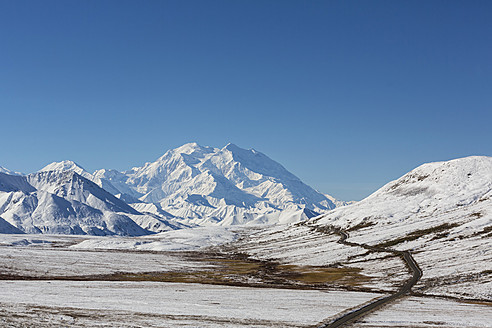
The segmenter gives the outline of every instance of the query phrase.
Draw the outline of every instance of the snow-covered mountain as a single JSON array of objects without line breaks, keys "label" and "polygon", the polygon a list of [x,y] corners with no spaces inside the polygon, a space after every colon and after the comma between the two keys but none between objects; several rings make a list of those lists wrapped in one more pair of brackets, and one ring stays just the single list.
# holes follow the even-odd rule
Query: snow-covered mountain
[{"label": "snow-covered mountain", "polygon": [[0,173],[0,215],[2,219],[0,223],[0,232],[5,233],[21,232],[34,233],[89,234],[96,235],[130,235],[134,236],[170,230],[179,227],[158,216],[142,214],[91,181],[72,171],[55,170],[39,172],[25,176],[16,176]]},{"label": "snow-covered mountain", "polygon": [[138,214],[137,211],[124,202],[98,186],[93,182],[73,171],[50,171],[38,172],[27,176],[27,181],[39,191],[44,191],[58,196],[65,199],[82,203],[103,211],[120,212],[130,214]]},{"label": "snow-covered mountain", "polygon": [[344,204],[327,195],[323,195],[305,184],[281,165],[254,149],[246,150],[230,144],[222,148],[203,147],[195,143],[190,143],[168,151],[154,162],[123,172],[105,169],[90,173],[73,161],[53,162],[34,174],[14,177],[7,169],[0,179],[5,186],[0,191],[0,214],[7,223],[25,232],[112,234],[131,234],[136,235],[198,225],[266,224],[291,223],[309,219]]},{"label": "snow-covered mountain", "polygon": [[98,170],[93,175],[103,186],[105,182],[118,189],[118,194],[127,199],[133,199],[133,206],[139,210],[150,207],[141,203],[154,204],[154,214],[161,210],[184,219],[187,223],[203,225],[213,224],[226,225],[252,223],[286,223],[299,221],[318,215],[336,207],[334,200],[320,193],[308,186],[278,163],[254,149],[246,150],[230,143],[221,149],[201,146],[195,143],[190,143],[168,151],[154,162],[123,172],[112,170]]},{"label": "snow-covered mountain", "polygon": [[60,171],[72,171],[78,174],[79,175],[91,180],[93,179],[92,175],[79,165],[76,163],[72,161],[68,160],[63,160],[65,161],[50,163],[40,170],[38,172]]},{"label": "snow-covered mountain", "polygon": [[334,203],[336,207],[340,207],[349,205],[354,204],[357,202],[355,201],[347,201],[339,200],[330,195],[326,194],[323,195],[329,200]]},{"label": "snow-covered mountain", "polygon": [[87,171],[81,166],[74,162],[69,160],[65,160],[60,162],[54,162],[46,166],[37,172],[58,171],[72,171],[80,175],[85,178],[94,182],[100,187],[113,194],[118,194],[119,190],[112,186],[113,185],[106,180],[101,180],[97,177]]}]

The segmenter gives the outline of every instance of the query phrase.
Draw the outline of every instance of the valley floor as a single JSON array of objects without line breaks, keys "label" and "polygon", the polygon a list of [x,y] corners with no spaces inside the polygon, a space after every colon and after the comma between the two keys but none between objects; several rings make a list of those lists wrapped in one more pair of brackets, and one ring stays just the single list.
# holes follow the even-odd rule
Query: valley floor
[{"label": "valley floor", "polygon": [[176,327],[300,327],[315,324],[348,308],[356,306],[378,296],[372,293],[337,291],[328,291],[258,288],[194,284],[157,282],[39,281],[0,281],[2,296],[0,323],[13,325],[31,321],[39,316],[48,325],[68,325],[77,327],[102,326],[117,327],[121,326]]},{"label": "valley floor", "polygon": [[463,327],[492,327],[492,310],[491,305],[458,302],[453,300],[439,298],[425,297],[406,297],[402,299],[360,319],[351,326],[354,328],[365,328],[402,327],[413,328],[436,327],[456,328]]},{"label": "valley floor", "polygon": [[[392,293],[409,275],[403,263],[387,254],[366,254],[365,250],[338,244],[336,236],[310,234],[310,239],[304,235],[307,228],[291,229],[287,239],[281,229],[271,230],[262,238],[263,230],[259,228],[240,228],[218,229],[204,228],[166,233],[149,237],[132,238],[42,235],[0,235],[0,327],[273,327],[317,327],[384,295]],[[492,327],[492,307],[490,302],[460,302],[451,299],[422,296],[406,296],[356,321],[351,327]],[[319,250],[317,263],[306,259],[300,255],[311,248]],[[342,253],[352,258],[347,265],[327,267],[322,264],[333,264],[340,260]],[[282,247],[282,254],[293,260],[277,262],[268,261]],[[231,245],[238,245],[253,257],[238,253],[239,248]],[[229,246],[216,246],[224,242],[232,242]],[[304,244],[296,244],[296,234]],[[253,245],[250,236],[256,234]]]}]

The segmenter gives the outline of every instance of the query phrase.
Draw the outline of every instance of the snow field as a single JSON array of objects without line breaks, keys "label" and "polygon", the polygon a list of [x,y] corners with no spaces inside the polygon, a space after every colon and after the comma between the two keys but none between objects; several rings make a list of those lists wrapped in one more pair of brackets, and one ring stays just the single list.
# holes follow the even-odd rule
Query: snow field
[{"label": "snow field", "polygon": [[[122,311],[130,313],[147,313],[151,319],[152,315],[174,316],[174,320],[195,318],[197,326],[202,327],[201,322],[230,320],[235,326],[244,326],[237,323],[243,322],[245,327],[255,326],[255,322],[262,323],[274,327],[308,325],[313,325],[346,309],[368,301],[381,295],[373,293],[347,292],[343,291],[314,291],[262,288],[231,287],[194,284],[150,282],[87,282],[65,281],[0,281],[0,289],[2,293],[0,304],[12,308],[14,304],[20,304],[37,306],[112,311]],[[162,320],[158,316],[154,320]]]},{"label": "snow field", "polygon": [[393,304],[391,304],[357,321],[352,327],[356,328],[383,327],[403,327],[414,328],[435,327],[458,328],[467,327],[471,328],[488,327],[492,327],[492,306],[489,305],[460,303],[452,300],[424,297],[407,297]]}]

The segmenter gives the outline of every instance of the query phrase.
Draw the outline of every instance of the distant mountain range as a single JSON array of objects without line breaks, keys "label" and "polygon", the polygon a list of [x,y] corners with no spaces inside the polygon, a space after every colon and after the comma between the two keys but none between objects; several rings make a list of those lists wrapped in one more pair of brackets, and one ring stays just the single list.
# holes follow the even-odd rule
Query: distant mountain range
[{"label": "distant mountain range", "polygon": [[201,146],[195,143],[190,143],[168,151],[154,162],[123,172],[105,169],[99,170],[91,174],[72,161],[55,162],[48,165],[38,172],[27,175],[16,173],[0,167],[0,232],[52,233],[106,235],[141,235],[200,225],[270,224],[298,222],[347,204],[322,194],[305,184],[281,165],[254,149],[246,150],[230,143],[221,149]]}]

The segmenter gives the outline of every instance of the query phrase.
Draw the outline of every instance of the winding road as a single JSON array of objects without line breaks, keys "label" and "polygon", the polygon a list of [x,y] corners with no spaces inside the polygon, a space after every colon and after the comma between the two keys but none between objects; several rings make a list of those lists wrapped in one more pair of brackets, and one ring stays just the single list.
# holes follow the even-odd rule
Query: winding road
[{"label": "winding road", "polygon": [[[383,305],[391,302],[409,292],[414,285],[419,281],[423,274],[417,263],[409,251],[399,251],[386,248],[376,247],[364,244],[361,244],[347,241],[349,235],[346,231],[336,228],[330,228],[330,231],[340,235],[340,240],[337,242],[350,246],[362,247],[374,252],[383,252],[392,253],[402,258],[405,262],[407,266],[413,273],[412,277],[406,281],[404,285],[395,293],[389,296],[383,297],[358,309],[348,313],[338,318],[331,322],[320,325],[318,328],[331,328],[340,327],[357,319],[377,309]],[[327,231],[323,229],[325,233]]]}]

